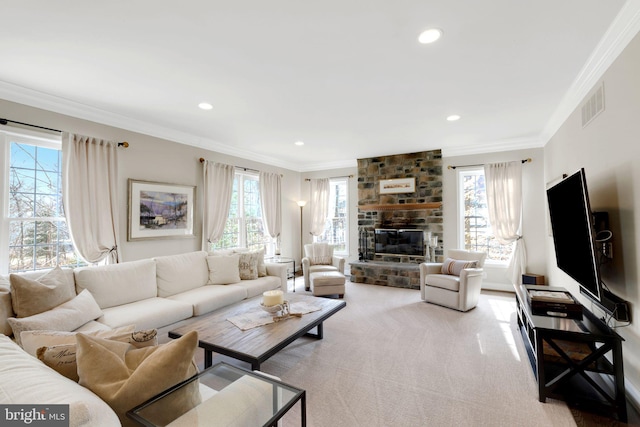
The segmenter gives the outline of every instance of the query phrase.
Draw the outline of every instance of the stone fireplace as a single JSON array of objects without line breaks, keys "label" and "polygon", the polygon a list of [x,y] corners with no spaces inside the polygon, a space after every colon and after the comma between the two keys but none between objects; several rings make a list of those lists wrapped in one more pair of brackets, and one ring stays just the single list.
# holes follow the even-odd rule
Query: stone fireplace
[{"label": "stone fireplace", "polygon": [[[419,263],[426,261],[442,262],[442,160],[441,149],[423,152],[358,159],[358,221],[360,261],[351,264],[352,282],[393,286],[419,288]],[[374,235],[374,229],[420,229],[439,243],[433,247],[425,247],[425,256],[384,254],[376,253]],[[404,184],[397,189],[391,184],[387,190],[386,184],[396,182]],[[405,187],[407,192],[401,192]]]}]

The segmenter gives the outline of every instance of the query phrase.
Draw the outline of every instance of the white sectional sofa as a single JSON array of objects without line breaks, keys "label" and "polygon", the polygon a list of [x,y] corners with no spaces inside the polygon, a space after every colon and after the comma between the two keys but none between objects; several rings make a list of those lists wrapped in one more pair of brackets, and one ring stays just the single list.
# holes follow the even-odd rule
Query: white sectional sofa
[{"label": "white sectional sofa", "polygon": [[[211,284],[212,280],[219,283],[210,269],[211,254],[202,251],[166,256],[105,266],[86,267],[63,270],[67,282],[77,297],[87,289],[99,308],[97,317],[81,324],[73,330],[82,332],[106,330],[133,325],[139,330],[165,327],[194,316],[199,316],[244,299],[256,296],[267,290],[280,289],[286,292],[286,264],[264,264],[262,275],[255,279],[243,280],[222,284]],[[14,317],[8,277],[0,277],[0,371],[0,404],[50,404],[61,403],[70,404],[70,425],[107,426],[119,425],[118,418],[108,405],[89,390],[59,374],[22,349],[11,336],[12,332],[8,319]],[[20,275],[35,280],[45,272],[31,272]],[[33,316],[44,316],[60,308],[56,307],[50,311]],[[67,317],[75,315],[73,309]],[[66,325],[72,324],[67,321],[61,322]]]}]

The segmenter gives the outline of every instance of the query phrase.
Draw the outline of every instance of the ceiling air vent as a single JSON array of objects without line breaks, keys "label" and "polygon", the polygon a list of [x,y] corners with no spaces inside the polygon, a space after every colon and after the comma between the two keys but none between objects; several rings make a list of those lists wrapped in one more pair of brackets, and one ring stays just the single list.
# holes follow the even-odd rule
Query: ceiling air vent
[{"label": "ceiling air vent", "polygon": [[604,110],[605,103],[604,98],[604,81],[593,93],[585,102],[582,106],[582,127],[584,128]]}]

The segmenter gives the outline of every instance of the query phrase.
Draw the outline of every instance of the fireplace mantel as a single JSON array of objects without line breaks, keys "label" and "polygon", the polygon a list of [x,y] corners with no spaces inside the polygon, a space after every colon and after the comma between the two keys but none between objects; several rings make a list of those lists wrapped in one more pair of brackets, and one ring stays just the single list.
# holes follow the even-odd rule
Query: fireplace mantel
[{"label": "fireplace mantel", "polygon": [[442,206],[442,202],[432,202],[430,203],[412,203],[390,204],[375,204],[361,205],[357,208],[364,211],[379,211],[402,210],[409,210],[432,209],[440,209]]}]

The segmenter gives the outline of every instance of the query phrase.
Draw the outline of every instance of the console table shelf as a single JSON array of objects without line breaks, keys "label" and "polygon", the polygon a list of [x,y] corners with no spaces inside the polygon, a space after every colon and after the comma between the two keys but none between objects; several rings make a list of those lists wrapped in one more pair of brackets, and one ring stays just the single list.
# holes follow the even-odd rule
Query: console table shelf
[{"label": "console table shelf", "polygon": [[517,310],[517,321],[534,375],[538,383],[539,401],[544,402],[549,398],[560,399],[588,411],[606,412],[615,416],[618,420],[626,422],[627,418],[622,353],[622,338],[602,321],[587,309],[583,307],[583,319],[575,319],[538,315],[533,314],[526,297],[527,290],[551,290],[566,291],[565,289],[545,286],[533,286],[515,285]]}]

